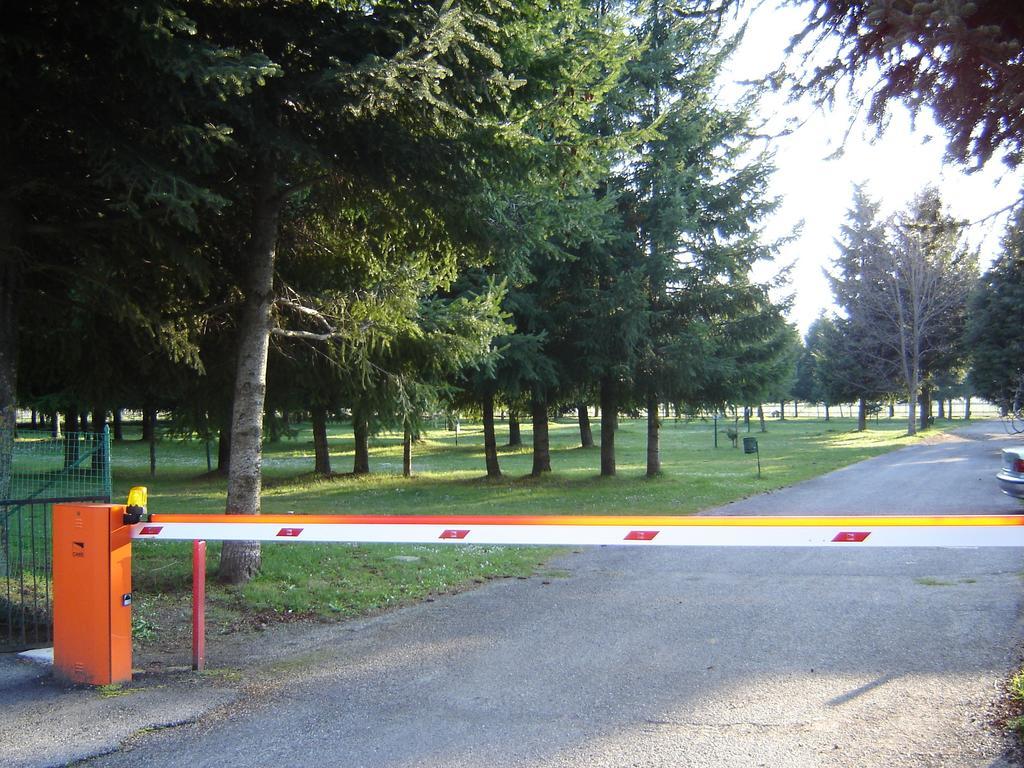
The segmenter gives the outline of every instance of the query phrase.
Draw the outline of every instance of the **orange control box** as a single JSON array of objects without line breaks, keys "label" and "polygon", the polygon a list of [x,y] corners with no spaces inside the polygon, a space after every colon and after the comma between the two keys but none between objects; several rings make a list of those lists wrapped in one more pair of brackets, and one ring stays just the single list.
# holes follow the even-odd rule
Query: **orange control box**
[{"label": "orange control box", "polygon": [[53,508],[53,587],[54,667],[57,674],[73,682],[100,685],[130,681],[132,676],[131,587],[131,552],[130,527],[124,524],[124,505],[56,504]]}]

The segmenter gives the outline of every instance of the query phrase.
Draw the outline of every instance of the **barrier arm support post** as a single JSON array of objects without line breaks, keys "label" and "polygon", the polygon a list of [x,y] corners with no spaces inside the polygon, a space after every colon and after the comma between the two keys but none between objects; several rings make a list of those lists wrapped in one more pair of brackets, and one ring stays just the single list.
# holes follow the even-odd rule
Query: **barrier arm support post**
[{"label": "barrier arm support post", "polygon": [[132,679],[132,635],[131,526],[126,520],[126,507],[122,505],[82,504],[54,504],[53,511],[53,571],[54,668],[57,676],[73,683],[105,685],[127,682]]},{"label": "barrier arm support post", "polygon": [[206,551],[207,545],[205,540],[193,540],[192,598],[192,670],[201,671],[205,669],[205,621]]}]

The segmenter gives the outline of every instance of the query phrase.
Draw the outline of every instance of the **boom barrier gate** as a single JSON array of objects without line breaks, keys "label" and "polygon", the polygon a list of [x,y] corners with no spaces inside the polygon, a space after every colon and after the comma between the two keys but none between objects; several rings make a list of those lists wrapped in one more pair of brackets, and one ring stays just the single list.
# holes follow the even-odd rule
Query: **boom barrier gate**
[{"label": "boom barrier gate", "polygon": [[53,565],[54,619],[54,662],[57,673],[73,681],[100,685],[131,680],[131,542],[147,540],[258,540],[290,543],[311,542],[542,545],[836,547],[845,549],[869,547],[1024,547],[1024,516],[843,516],[789,517],[549,516],[543,517],[455,516],[238,515],[153,514],[146,522],[134,522],[125,505],[64,504],[54,506]]}]

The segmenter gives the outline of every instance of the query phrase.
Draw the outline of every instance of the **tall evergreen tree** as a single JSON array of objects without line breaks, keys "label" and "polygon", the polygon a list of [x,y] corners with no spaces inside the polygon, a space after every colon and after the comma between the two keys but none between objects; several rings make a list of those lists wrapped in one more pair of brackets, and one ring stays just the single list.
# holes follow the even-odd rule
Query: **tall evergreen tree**
[{"label": "tall evergreen tree", "polygon": [[[625,34],[626,17],[607,8],[595,12],[586,1],[546,6],[538,18],[529,18],[506,58],[516,62],[516,71],[524,73],[525,84],[511,99],[510,111],[529,140],[522,158],[528,166],[505,196],[513,202],[515,227],[511,238],[522,258],[500,260],[493,267],[510,285],[506,306],[517,329],[516,335],[499,340],[503,359],[494,369],[495,380],[475,379],[482,402],[502,392],[508,401],[529,407],[533,421],[534,460],[532,474],[539,475],[551,470],[547,428],[548,415],[563,394],[578,382],[578,359],[567,356],[561,308],[565,306],[566,284],[580,248],[606,226],[604,211],[611,202],[594,193],[595,186],[600,187],[619,149],[634,142],[633,131],[616,134],[596,128],[609,100],[616,97],[626,62],[637,52],[636,41]],[[499,471],[496,456],[488,456],[488,473],[493,476]]]},{"label": "tall evergreen tree", "polygon": [[830,343],[836,335],[835,323],[833,319],[822,315],[813,322],[806,334],[804,356],[798,366],[798,381],[795,393],[804,400],[814,403],[821,403],[825,409],[825,420],[829,421],[831,406],[844,400],[843,394],[831,372]]},{"label": "tall evergreen tree", "polygon": [[266,57],[241,53],[198,37],[181,4],[172,0],[147,0],[138,4],[97,7],[82,4],[24,3],[6,9],[0,39],[0,85],[5,105],[0,122],[0,408],[6,426],[13,420],[19,327],[39,328],[38,317],[27,315],[34,307],[70,305],[72,312],[50,314],[44,327],[52,327],[65,318],[95,314],[107,320],[84,320],[87,327],[105,327],[110,335],[128,334],[140,353],[190,357],[190,324],[167,319],[183,317],[181,290],[189,279],[198,286],[209,277],[190,240],[203,217],[223,209],[226,199],[210,188],[206,178],[221,150],[231,141],[229,128],[210,113],[209,105],[249,92],[275,70]]},{"label": "tall evergreen tree", "polygon": [[[615,200],[609,236],[588,253],[607,282],[608,313],[591,332],[605,347],[592,352],[597,362],[604,360],[598,384],[610,411],[621,397],[640,403],[648,413],[648,476],[660,473],[658,403],[672,401],[706,402],[712,392],[700,389],[701,375],[701,337],[716,317],[738,319],[741,305],[755,306],[765,296],[761,286],[750,285],[747,278],[754,262],[772,256],[772,245],[764,243],[758,225],[775,206],[765,191],[771,167],[764,156],[751,155],[747,126],[749,103],[727,110],[713,99],[713,84],[736,41],[723,39],[717,7],[701,1],[687,5],[653,2],[630,6],[642,54],[631,62],[619,93],[610,103],[609,124],[622,131],[632,124],[650,127],[618,165],[609,180],[609,195]],[[602,473],[614,473],[614,450],[608,445],[602,456]],[[610,426],[602,429],[602,447],[614,432]],[[605,256],[603,262],[593,260],[594,253]]]},{"label": "tall evergreen tree", "polygon": [[828,378],[844,395],[843,399],[860,402],[858,429],[866,429],[866,402],[895,389],[899,374],[898,359],[889,345],[879,344],[875,334],[878,320],[872,307],[884,287],[872,281],[882,277],[873,266],[882,262],[889,251],[885,223],[880,217],[880,205],[859,185],[854,188],[852,206],[836,240],[838,252],[828,276],[836,303],[846,316],[835,324],[835,330],[841,332],[841,337],[834,337],[828,346],[830,357]]},{"label": "tall evergreen tree", "polygon": [[791,392],[794,400],[810,403],[816,403],[825,402],[816,377],[817,364],[815,353],[820,347],[821,325],[824,321],[824,316],[820,316],[812,324],[805,336],[801,341],[801,349],[796,365],[795,378]]},{"label": "tall evergreen tree", "polygon": [[1024,207],[1015,212],[1002,241],[1002,251],[991,268],[982,277],[970,300],[968,317],[967,342],[971,360],[970,380],[978,394],[1008,410],[1024,409]]},{"label": "tall evergreen tree", "polygon": [[[284,298],[301,315],[302,302],[282,295],[274,279],[282,227],[307,190],[328,189],[350,211],[352,200],[372,196],[397,202],[393,209],[416,215],[414,220],[465,244],[489,235],[487,192],[482,181],[494,166],[485,157],[489,151],[495,162],[510,150],[515,128],[499,121],[514,84],[496,53],[502,35],[499,22],[516,18],[514,9],[494,5],[375,5],[323,3],[311,0],[286,4],[190,3],[198,39],[267,58],[277,69],[261,88],[224,104],[223,117],[232,127],[238,156],[230,169],[233,215],[247,224],[234,264],[244,302],[240,316],[227,511],[259,513],[262,425],[269,340],[276,326],[275,309]],[[259,544],[239,541],[222,549],[220,577],[229,583],[247,580],[259,567]],[[449,248],[435,270],[453,270],[455,252]]]},{"label": "tall evergreen tree", "polygon": [[[18,360],[33,353],[22,344],[20,329],[53,331],[63,347],[79,336],[68,362],[83,360],[82,349],[94,352],[84,377],[70,364],[44,396],[100,411],[113,404],[98,401],[124,394],[123,361],[132,361],[136,386],[152,358],[169,358],[196,366],[195,324],[182,309],[210,276],[194,248],[200,220],[223,209],[227,200],[209,187],[206,177],[231,136],[225,125],[208,111],[209,104],[249,92],[274,70],[265,57],[246,55],[196,37],[192,23],[175,0],[145,0],[139,3],[102,6],[46,2],[21,3],[5,8],[0,40],[0,88],[5,106],[0,115],[0,432],[0,477],[9,461],[18,392],[35,392],[43,377],[31,371],[32,382],[18,383]],[[115,358],[111,365],[100,359],[103,351]]]}]

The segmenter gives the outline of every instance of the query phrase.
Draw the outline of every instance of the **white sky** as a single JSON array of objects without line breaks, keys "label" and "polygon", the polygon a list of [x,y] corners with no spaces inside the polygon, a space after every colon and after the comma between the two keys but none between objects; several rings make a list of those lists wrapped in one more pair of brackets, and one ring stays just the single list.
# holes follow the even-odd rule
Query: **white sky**
[{"label": "white sky", "polygon": [[[920,115],[913,130],[908,112],[896,104],[892,121],[881,139],[875,139],[876,130],[861,119],[843,143],[851,112],[845,104],[826,114],[809,102],[787,104],[779,98],[763,102],[762,112],[780,121],[785,117],[807,118],[793,134],[770,141],[777,169],[770,191],[781,198],[781,205],[768,227],[768,236],[785,236],[804,221],[801,237],[784,247],[775,265],[794,263],[792,279],[795,301],[790,317],[803,334],[821,311],[831,308],[831,292],[821,270],[837,255],[834,240],[851,204],[853,184],[864,182],[869,195],[880,201],[885,215],[901,209],[928,183],[936,184],[953,215],[976,222],[1018,199],[1024,174],[1009,171],[996,160],[982,170],[968,176],[959,168],[942,164],[945,136],[928,115]],[[721,83],[724,96],[735,92],[734,82],[761,77],[778,66],[791,36],[802,27],[804,9],[774,9],[771,0],[754,13],[745,38]],[[996,257],[1006,221],[1005,215],[971,228],[970,239],[980,250],[982,270]],[[844,145],[843,156],[833,160],[826,159]]]}]

